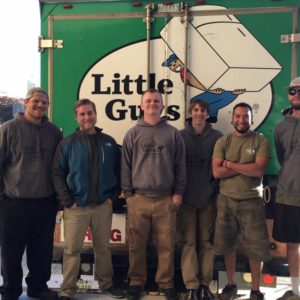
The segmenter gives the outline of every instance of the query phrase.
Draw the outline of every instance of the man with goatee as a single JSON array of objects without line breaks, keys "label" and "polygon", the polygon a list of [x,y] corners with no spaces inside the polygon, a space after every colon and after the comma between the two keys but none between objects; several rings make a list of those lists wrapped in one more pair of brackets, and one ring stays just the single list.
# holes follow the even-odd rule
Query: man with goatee
[{"label": "man with goatee", "polygon": [[250,294],[250,300],[264,300],[264,294],[260,292],[260,280],[262,261],[266,261],[271,259],[269,247],[268,234],[265,219],[265,213],[264,204],[262,198],[262,180],[269,158],[269,144],[267,139],[260,134],[252,131],[250,127],[253,122],[252,108],[246,103],[241,102],[235,105],[233,110],[231,123],[236,131],[220,138],[215,145],[212,164],[214,177],[220,179],[220,194],[217,201],[217,215],[214,241],[215,251],[217,255],[224,255],[224,258],[228,282],[219,296],[219,299],[226,300],[232,300],[236,294],[238,289],[234,279],[236,256],[236,246],[240,237],[247,258],[248,256],[252,280],[252,288]]}]

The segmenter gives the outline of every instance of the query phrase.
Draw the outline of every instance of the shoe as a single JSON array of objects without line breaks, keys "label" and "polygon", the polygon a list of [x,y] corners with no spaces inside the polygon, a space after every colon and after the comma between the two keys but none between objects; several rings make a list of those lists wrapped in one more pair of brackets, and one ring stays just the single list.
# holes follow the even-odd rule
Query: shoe
[{"label": "shoe", "polygon": [[106,289],[103,289],[103,293],[104,293],[114,298],[119,299],[120,299],[125,297],[125,294],[123,290],[115,285],[114,283],[110,288]]},{"label": "shoe", "polygon": [[219,299],[222,300],[233,300],[234,298],[237,294],[238,289],[236,285],[237,284],[227,284],[223,289],[220,295],[219,294]]},{"label": "shoe", "polygon": [[250,300],[265,300],[264,293],[262,293],[259,291],[255,291],[251,290],[250,295]]},{"label": "shoe", "polygon": [[199,295],[199,290],[197,289],[188,289],[185,294],[184,299],[185,300],[200,300]]},{"label": "shoe", "polygon": [[60,296],[59,299],[60,300],[71,300],[71,297],[64,296]]},{"label": "shoe", "polygon": [[39,298],[41,300],[57,300],[59,299],[58,294],[57,292],[50,290],[52,289],[47,288],[37,292],[38,291],[34,291],[29,288],[27,290],[27,295],[30,297],[35,298]]},{"label": "shoe", "polygon": [[18,300],[19,298],[19,296],[3,295],[2,293],[1,298],[1,300]]},{"label": "shoe", "polygon": [[200,300],[213,300],[214,298],[214,296],[210,290],[208,286],[204,285],[201,285],[199,291],[200,296]]},{"label": "shoe", "polygon": [[289,297],[298,296],[291,290],[286,291],[280,298],[276,299],[278,300],[285,300],[291,298]]},{"label": "shoe", "polygon": [[128,300],[139,300],[141,295],[142,288],[141,286],[131,285],[133,286],[129,286],[129,288],[128,288],[126,296]]},{"label": "shoe", "polygon": [[178,300],[178,296],[174,288],[165,288],[160,290],[164,293],[167,300]]}]

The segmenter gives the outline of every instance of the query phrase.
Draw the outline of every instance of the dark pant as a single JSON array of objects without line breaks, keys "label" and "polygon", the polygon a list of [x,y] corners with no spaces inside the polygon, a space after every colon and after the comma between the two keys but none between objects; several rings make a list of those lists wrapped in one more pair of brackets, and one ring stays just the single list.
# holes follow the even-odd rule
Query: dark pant
[{"label": "dark pant", "polygon": [[53,250],[53,240],[54,230],[57,208],[57,200],[53,197],[33,199],[12,199],[6,197],[4,201],[0,203],[2,236],[1,237],[1,273],[3,277],[3,287],[5,295],[17,296],[22,294],[22,281],[23,273],[21,263],[25,248],[27,255],[27,264],[29,272],[26,278],[27,287],[37,292],[46,288],[51,275],[51,265]]}]

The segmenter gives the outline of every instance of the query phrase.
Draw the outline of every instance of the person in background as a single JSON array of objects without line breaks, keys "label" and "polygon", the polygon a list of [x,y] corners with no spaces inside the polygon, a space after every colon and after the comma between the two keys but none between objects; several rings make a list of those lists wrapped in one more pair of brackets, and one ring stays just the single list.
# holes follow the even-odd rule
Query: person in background
[{"label": "person in background", "polygon": [[282,300],[289,299],[293,296],[299,296],[299,286],[300,282],[299,278],[300,258],[299,252],[300,234],[300,187],[299,174],[300,152],[300,77],[296,77],[290,84],[288,92],[288,98],[291,104],[291,108],[285,110],[283,114],[284,118],[275,128],[275,145],[278,161],[281,167],[277,186],[275,210],[273,236],[276,241],[287,243],[287,254],[290,274],[291,278],[292,290],[288,291],[281,297],[277,300]]},{"label": "person in background", "polygon": [[57,144],[63,138],[60,129],[48,121],[45,115],[49,106],[49,95],[41,88],[34,88],[29,90],[24,101],[25,112],[17,115],[15,119],[5,122],[0,129],[0,181],[1,239],[1,273],[3,277],[2,300],[17,300],[22,293],[22,257],[26,248],[28,273],[25,279],[27,286],[27,296],[43,300],[57,300],[58,294],[48,288],[47,283],[51,275],[51,266],[53,250],[53,239],[56,216],[58,205],[51,179],[51,165]]},{"label": "person in background", "polygon": [[75,117],[80,129],[62,140],[57,149],[53,163],[52,172],[52,178],[60,203],[64,208],[63,214],[64,228],[63,282],[61,286],[61,300],[68,300],[73,298],[77,288],[76,284],[80,265],[80,256],[88,226],[91,230],[93,242],[95,266],[95,277],[104,293],[116,298],[124,298],[124,292],[113,283],[113,268],[109,244],[112,221],[112,204],[120,194],[120,163],[121,153],[114,139],[96,126],[97,116],[95,103],[88,99],[82,99],[77,101],[74,107]]},{"label": "person in background", "polygon": [[178,300],[173,281],[174,273],[174,254],[176,231],[176,218],[178,207],[181,203],[186,179],[186,169],[184,144],[179,131],[167,123],[165,118],[160,117],[163,107],[162,95],[156,89],[149,89],[142,95],[141,108],[144,114],[133,128],[128,131],[124,139],[122,151],[121,179],[123,192],[126,199],[128,216],[129,274],[130,283],[126,298],[130,300],[138,300],[147,278],[146,253],[147,243],[150,231],[152,230],[156,245],[158,256],[158,265],[155,280],[168,300]]},{"label": "person in background", "polygon": [[235,249],[240,236],[246,255],[249,259],[250,268],[252,279],[252,288],[250,294],[250,300],[264,300],[264,294],[260,292],[260,281],[262,261],[267,261],[271,259],[268,235],[265,219],[265,210],[262,198],[262,178],[269,160],[270,153],[269,144],[267,138],[258,133],[251,131],[250,127],[253,122],[252,108],[246,103],[242,102],[234,105],[231,122],[235,131],[221,138],[217,141],[214,149],[212,166],[214,178],[220,178],[220,192],[217,202],[217,215],[214,242],[215,251],[217,255],[224,255],[225,265],[227,275],[228,283],[224,288],[219,296],[220,299],[225,300],[233,299],[238,290],[234,277],[235,271],[236,253]]},{"label": "person in background", "polygon": [[202,100],[198,100],[190,104],[189,111],[191,118],[187,121],[185,129],[181,131],[184,141],[186,149],[187,181],[180,213],[180,227],[183,245],[181,260],[181,266],[184,283],[187,289],[185,300],[209,300],[215,298],[209,289],[209,285],[212,279],[214,263],[214,254],[213,243],[216,214],[216,201],[218,190],[218,185],[212,174],[212,169],[211,164],[213,151],[215,143],[222,135],[219,131],[215,130],[207,121],[209,117],[209,107],[208,103]]}]

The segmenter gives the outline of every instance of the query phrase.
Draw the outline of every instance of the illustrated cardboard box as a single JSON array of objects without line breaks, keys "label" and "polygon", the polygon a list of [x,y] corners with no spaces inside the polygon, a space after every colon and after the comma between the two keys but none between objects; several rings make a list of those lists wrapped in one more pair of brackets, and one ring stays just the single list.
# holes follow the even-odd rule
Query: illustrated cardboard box
[{"label": "illustrated cardboard box", "polygon": [[[217,15],[213,16],[193,16],[188,24],[188,61],[187,65],[188,69],[206,89],[212,90],[218,88],[222,88],[228,91],[233,91],[237,89],[246,89],[246,91],[260,91],[281,71],[281,67],[273,57],[234,15]],[[185,59],[185,26],[180,17],[173,17],[160,32],[162,38],[174,54],[184,63]],[[226,8],[221,6],[204,6],[191,8],[191,11],[196,10],[226,10]]]}]

